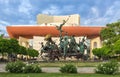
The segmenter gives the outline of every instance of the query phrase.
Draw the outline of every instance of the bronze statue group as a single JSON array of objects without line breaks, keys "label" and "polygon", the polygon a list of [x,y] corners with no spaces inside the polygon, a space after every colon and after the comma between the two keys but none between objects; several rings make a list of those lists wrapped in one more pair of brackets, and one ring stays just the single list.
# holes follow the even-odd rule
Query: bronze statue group
[{"label": "bronze statue group", "polygon": [[82,38],[82,41],[80,38],[79,43],[77,43],[74,37],[74,34],[73,36],[69,36],[65,35],[64,37],[60,37],[60,41],[58,45],[53,41],[51,37],[48,37],[44,40],[46,40],[46,42],[44,45],[42,41],[41,46],[41,50],[40,48],[41,55],[40,53],[41,57],[43,53],[46,53],[46,57],[50,58],[47,60],[51,61],[55,61],[55,59],[60,60],[61,57],[62,59],[66,60],[66,57],[70,57],[68,58],[73,57],[77,59],[77,60],[82,59],[83,59],[85,55],[84,56],[84,51],[87,50],[87,45],[85,43],[85,38]]},{"label": "bronze statue group", "polygon": [[40,48],[41,55],[41,57],[43,53],[47,53],[48,54],[44,56],[47,56],[49,61],[54,61],[55,59],[60,60],[60,57],[64,59],[65,61],[66,59],[66,57],[71,57],[73,56],[78,59],[82,58],[81,59],[85,56],[84,53],[85,49],[87,49],[87,45],[85,43],[85,38],[82,38],[82,42],[80,38],[79,43],[77,43],[74,37],[74,35],[70,36],[69,37],[67,32],[65,32],[65,36],[62,36],[62,32],[64,32],[62,29],[63,25],[65,25],[65,23],[69,20],[70,16],[69,16],[66,21],[64,20],[63,19],[63,23],[58,26],[56,26],[56,28],[59,32],[59,44],[57,45],[52,39],[51,35],[47,34],[49,35],[46,35],[45,40],[46,40],[46,44],[44,45],[42,41],[41,46],[41,50]]}]

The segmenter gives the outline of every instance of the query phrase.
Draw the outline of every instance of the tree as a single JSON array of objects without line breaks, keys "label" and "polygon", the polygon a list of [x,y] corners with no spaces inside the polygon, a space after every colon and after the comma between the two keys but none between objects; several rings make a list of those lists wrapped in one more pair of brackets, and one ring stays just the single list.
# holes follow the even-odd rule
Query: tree
[{"label": "tree", "polygon": [[94,55],[98,57],[100,59],[105,59],[109,58],[112,54],[110,53],[112,52],[110,47],[106,46],[101,47],[103,48],[96,48],[92,50],[94,51],[92,51]]},{"label": "tree", "polygon": [[37,50],[28,48],[28,52],[27,50],[29,56],[32,57],[38,57],[39,53]]},{"label": "tree", "polygon": [[0,39],[2,39],[4,35],[5,34],[1,34],[0,37]]},{"label": "tree", "polygon": [[19,50],[18,54],[27,55],[27,49],[24,47],[23,46],[19,46]]},{"label": "tree", "polygon": [[13,38],[11,38],[10,40],[9,38],[9,42],[8,45],[9,43],[9,48],[8,53],[13,53],[17,54],[19,51],[19,47],[18,40]]},{"label": "tree", "polygon": [[8,49],[9,51],[9,46],[8,45],[9,41],[10,40],[6,39],[1,38],[0,41],[0,52],[2,55],[2,59],[4,57],[4,53],[7,53]]},{"label": "tree", "polygon": [[18,52],[19,52],[19,45],[17,39],[11,38],[12,39],[8,39],[7,47],[8,46],[9,47],[7,51],[8,55],[8,60],[12,60],[12,61],[16,60]]},{"label": "tree", "polygon": [[116,41],[120,39],[120,22],[117,22],[109,24],[105,25],[108,27],[102,29],[100,34],[103,40],[105,45],[113,45]]},{"label": "tree", "polygon": [[[23,60],[24,59],[23,55],[28,55],[27,52],[27,48],[26,48],[23,46],[19,46],[19,47],[18,51],[19,49],[18,55],[19,53],[19,58]],[[27,59],[27,58],[26,57],[26,59]]]},{"label": "tree", "polygon": [[8,53],[8,59],[11,59],[11,61],[13,57],[15,59],[17,55],[17,54],[19,51],[19,45],[17,40],[15,39],[7,39],[1,38],[0,41],[0,51],[2,54],[3,55],[5,54],[3,53]]},{"label": "tree", "polygon": [[101,50],[102,52],[101,48],[96,48],[92,50],[93,54],[99,58],[100,60],[102,56],[102,54]]},{"label": "tree", "polygon": [[110,53],[111,56],[114,56],[116,53],[120,53],[119,50],[120,52],[120,50],[119,46],[120,48],[119,44],[120,46],[120,41],[117,40],[120,40],[120,22],[119,21],[117,22],[111,23],[106,25],[106,28],[103,28],[100,33],[102,39],[104,44],[103,46],[104,48],[104,45],[108,47],[109,48],[111,52]]},{"label": "tree", "polygon": [[113,47],[116,54],[120,54],[120,40],[116,41]]},{"label": "tree", "polygon": [[2,39],[4,35],[0,29],[0,39]]}]

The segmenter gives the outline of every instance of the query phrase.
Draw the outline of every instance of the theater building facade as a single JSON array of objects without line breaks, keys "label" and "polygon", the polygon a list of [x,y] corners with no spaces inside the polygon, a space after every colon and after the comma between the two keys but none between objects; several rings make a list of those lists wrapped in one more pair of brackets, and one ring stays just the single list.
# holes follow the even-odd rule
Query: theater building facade
[{"label": "theater building facade", "polygon": [[[62,20],[65,20],[69,17],[67,16],[55,16],[43,15],[41,14],[37,16],[37,25],[30,26],[26,25],[27,26],[23,25],[25,26],[22,25],[18,26],[13,25],[11,26],[7,26],[6,28],[10,38],[14,38],[18,39],[20,45],[27,47],[27,48],[30,47],[37,50],[40,50],[41,46],[40,43],[43,42],[45,44],[46,41],[44,40],[45,36],[49,34],[52,35],[52,40],[56,42],[56,44],[59,44],[59,32],[56,28],[56,24],[58,27],[62,22]],[[81,38],[85,37],[86,43],[86,44],[89,48],[90,50],[89,55],[90,53],[90,58],[94,57],[93,56],[92,49],[96,48],[100,48],[102,46],[102,42],[100,36],[100,32],[102,28],[103,27],[98,27],[82,26],[80,24],[80,16],[76,14],[74,15],[70,15],[70,17],[68,21],[62,28],[63,32],[62,33],[63,38],[65,36],[65,32],[67,32],[67,36],[70,36],[74,35],[77,43],[79,43],[80,39],[83,39]]]}]

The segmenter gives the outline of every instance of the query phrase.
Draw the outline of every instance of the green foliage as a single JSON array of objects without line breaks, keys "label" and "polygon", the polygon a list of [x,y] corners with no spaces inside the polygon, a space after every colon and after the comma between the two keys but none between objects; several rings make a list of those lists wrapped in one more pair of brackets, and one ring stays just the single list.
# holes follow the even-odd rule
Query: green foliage
[{"label": "green foliage", "polygon": [[105,46],[106,44],[107,48],[108,46],[111,52],[108,54],[111,54],[113,58],[115,55],[116,54],[120,54],[120,40],[119,42],[120,38],[120,22],[119,21],[117,22],[111,23],[106,25],[107,27],[102,29],[100,34],[104,43]]},{"label": "green foliage", "polygon": [[8,45],[9,41],[8,39],[0,39],[0,53],[4,53],[8,51],[9,49],[9,43]]},{"label": "green foliage", "polygon": [[[4,34],[0,34],[0,39],[3,39]],[[2,32],[1,29],[0,32]]]},{"label": "green foliage", "polygon": [[114,46],[114,50],[116,54],[120,54],[120,40],[119,40],[115,42]]},{"label": "green foliage", "polygon": [[29,56],[34,57],[38,57],[39,53],[37,50],[28,48],[28,51],[27,52]]},{"label": "green foliage", "polygon": [[19,46],[19,50],[18,54],[27,55],[27,49],[24,47],[23,46]]},{"label": "green foliage", "polygon": [[40,67],[41,66],[39,66],[35,64],[27,64],[25,67],[23,72],[26,73],[41,73],[42,71]]},{"label": "green foliage", "polygon": [[[10,39],[5,39],[1,38],[0,41],[0,53],[5,54],[3,53],[8,53],[8,55],[15,55],[19,54],[24,55],[29,55],[31,57],[38,57],[39,53],[37,50],[33,49],[27,49],[24,47],[19,45],[17,39],[12,39],[14,38]],[[12,59],[13,56],[8,56],[8,57],[10,61],[10,57]]]},{"label": "green foliage", "polygon": [[10,38],[8,45],[9,43],[9,48],[8,53],[18,53],[19,51],[19,45],[17,39],[12,38],[11,40]]},{"label": "green foliage", "polygon": [[113,45],[118,39],[119,41],[120,35],[120,22],[114,22],[116,23],[111,23],[106,25],[107,27],[108,28],[104,28],[102,29],[100,34],[102,38],[103,39],[105,44],[108,45]]},{"label": "green foliage", "polygon": [[15,39],[2,39],[4,38],[0,39],[0,52],[3,53],[10,53],[8,54],[14,53],[18,53],[19,49],[19,45],[17,40]]},{"label": "green foliage", "polygon": [[98,65],[95,71],[97,72],[95,73],[106,74],[117,74],[119,70],[118,63],[117,61],[113,60],[106,63],[103,63]]},{"label": "green foliage", "polygon": [[114,29],[107,27],[109,28],[106,28],[102,29],[101,34],[102,39],[107,39],[111,38],[116,35],[114,31]]},{"label": "green foliage", "polygon": [[6,71],[13,73],[22,73],[23,71],[24,66],[25,68],[25,64],[24,63],[20,61],[15,61],[17,62],[11,62],[6,65]]},{"label": "green foliage", "polygon": [[35,64],[24,64],[24,63],[20,61],[15,61],[17,62],[11,62],[6,65],[6,71],[7,71],[11,73],[41,73],[42,71],[40,67],[41,66],[39,66]]},{"label": "green foliage", "polygon": [[93,54],[99,58],[99,59],[103,58],[101,59],[108,58],[110,55],[111,57],[111,51],[112,53],[111,48],[112,47],[104,46],[101,48],[96,48],[92,50]]},{"label": "green foliage", "polygon": [[41,73],[37,74],[35,73],[23,74],[19,73],[21,74],[17,74],[13,73],[15,74],[7,73],[0,73],[0,76],[3,77],[120,77],[120,74],[115,75],[111,75],[97,74],[90,74],[92,73],[88,74],[90,73],[85,74],[87,73],[83,74],[85,73],[79,74],[74,74],[60,73]]},{"label": "green foliage", "polygon": [[104,46],[101,48],[103,52],[103,57],[106,57],[111,55],[112,51],[112,45],[111,47],[109,46]]},{"label": "green foliage", "polygon": [[65,73],[77,73],[77,69],[76,66],[75,66],[71,64],[66,64],[66,65],[60,68],[60,72]]},{"label": "green foliage", "polygon": [[99,60],[102,56],[102,49],[100,48],[96,48],[92,50],[93,54],[99,58]]}]

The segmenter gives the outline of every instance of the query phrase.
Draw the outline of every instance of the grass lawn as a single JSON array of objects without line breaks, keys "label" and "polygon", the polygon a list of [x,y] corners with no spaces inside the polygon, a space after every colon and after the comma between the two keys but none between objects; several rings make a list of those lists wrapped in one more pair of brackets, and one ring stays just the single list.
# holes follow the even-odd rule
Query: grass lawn
[{"label": "grass lawn", "polygon": [[78,67],[95,67],[99,64],[103,62],[86,62],[74,61],[75,62],[71,61],[66,61],[68,62],[43,62],[37,63],[42,67],[60,67],[66,64],[72,64]]},{"label": "grass lawn", "polygon": [[16,74],[4,73],[0,73],[0,77],[120,77],[120,75],[110,75],[96,74],[68,74],[54,73],[46,73],[32,74],[33,73],[27,74]]}]

